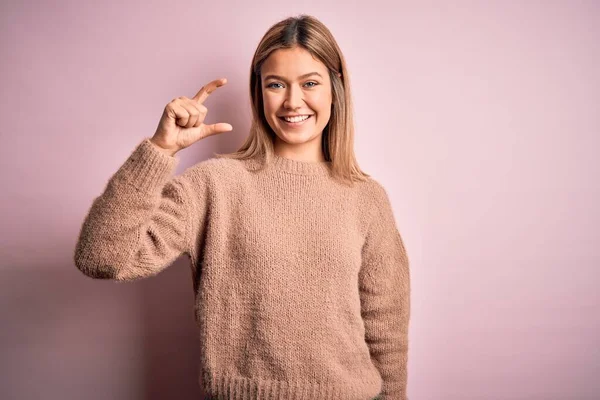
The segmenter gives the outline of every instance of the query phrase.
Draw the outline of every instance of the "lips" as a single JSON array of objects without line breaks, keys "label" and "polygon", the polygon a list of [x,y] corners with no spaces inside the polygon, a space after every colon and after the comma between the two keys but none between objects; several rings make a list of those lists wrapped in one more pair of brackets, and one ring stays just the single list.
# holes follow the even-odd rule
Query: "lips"
[{"label": "lips", "polygon": [[284,119],[284,117],[278,117],[286,126],[293,127],[300,126],[302,125],[311,119],[314,115],[310,114],[312,115],[308,115],[308,118],[305,119],[298,122],[289,122]]},{"label": "lips", "polygon": [[298,117],[311,116],[314,114],[296,114],[294,115],[281,115],[277,116],[280,118],[289,117],[287,118]]}]

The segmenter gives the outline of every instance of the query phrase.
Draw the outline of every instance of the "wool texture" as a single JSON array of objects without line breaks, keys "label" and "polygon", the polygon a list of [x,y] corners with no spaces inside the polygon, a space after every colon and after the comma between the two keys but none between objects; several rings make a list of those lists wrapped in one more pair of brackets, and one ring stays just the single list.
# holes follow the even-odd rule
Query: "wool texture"
[{"label": "wool texture", "polygon": [[300,161],[276,156],[263,170],[261,158],[238,160],[214,157],[198,163],[173,177],[179,159],[163,153],[145,137],[109,180],[101,194],[95,198],[81,228],[74,254],[75,266],[88,277],[126,282],[155,276],[182,255],[189,256],[195,297],[195,313],[201,347],[199,379],[210,399],[246,399],[367,400],[379,395],[384,400],[406,400],[410,290],[409,262],[385,188],[371,177],[350,187],[331,178],[330,163]]}]

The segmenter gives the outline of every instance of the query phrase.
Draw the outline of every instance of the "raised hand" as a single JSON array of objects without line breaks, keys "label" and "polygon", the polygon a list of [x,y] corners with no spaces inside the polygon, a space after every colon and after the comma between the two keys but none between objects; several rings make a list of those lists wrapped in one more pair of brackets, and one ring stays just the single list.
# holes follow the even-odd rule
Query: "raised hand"
[{"label": "raised hand", "polygon": [[154,136],[150,140],[167,154],[172,156],[177,152],[206,137],[212,135],[230,131],[234,128],[229,123],[219,123],[208,125],[203,123],[208,111],[203,103],[213,91],[227,83],[226,78],[214,80],[202,87],[192,99],[184,96],[174,99],[166,105]]}]

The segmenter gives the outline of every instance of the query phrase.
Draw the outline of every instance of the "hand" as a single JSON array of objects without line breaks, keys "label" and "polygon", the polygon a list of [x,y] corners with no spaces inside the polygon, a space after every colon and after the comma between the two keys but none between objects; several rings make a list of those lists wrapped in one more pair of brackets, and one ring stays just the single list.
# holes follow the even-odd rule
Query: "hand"
[{"label": "hand", "polygon": [[167,154],[172,156],[177,152],[206,137],[212,135],[230,131],[234,128],[229,124],[225,123],[219,123],[208,125],[203,123],[208,110],[203,103],[213,91],[227,83],[226,78],[221,78],[213,81],[202,87],[195,96],[191,99],[184,96],[174,99],[166,105],[156,131],[150,141],[156,145]]}]

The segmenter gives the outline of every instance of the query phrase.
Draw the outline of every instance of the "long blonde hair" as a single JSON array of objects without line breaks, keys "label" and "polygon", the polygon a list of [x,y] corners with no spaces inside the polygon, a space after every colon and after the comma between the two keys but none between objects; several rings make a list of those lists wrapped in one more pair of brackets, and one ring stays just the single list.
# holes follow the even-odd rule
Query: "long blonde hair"
[{"label": "long blonde hair", "polygon": [[264,114],[260,72],[262,65],[271,53],[279,49],[289,49],[297,46],[306,50],[328,68],[330,77],[333,103],[330,119],[323,131],[322,140],[322,147],[325,160],[330,162],[332,176],[347,184],[351,184],[356,181],[363,181],[369,176],[358,167],[354,152],[354,132],[353,111],[349,78],[344,57],[332,34],[326,26],[314,17],[303,14],[297,17],[289,17],[273,25],[265,34],[258,45],[251,63],[250,78],[250,96],[253,118],[249,134],[245,141],[237,151],[232,153],[216,154],[217,157],[225,157],[245,160],[260,156],[269,163],[273,156],[275,134],[269,125]]}]

